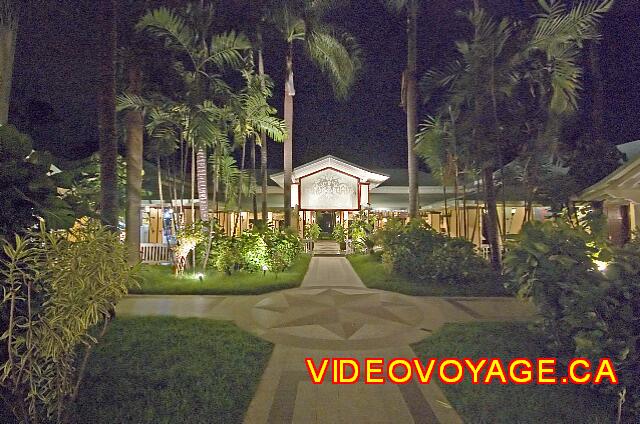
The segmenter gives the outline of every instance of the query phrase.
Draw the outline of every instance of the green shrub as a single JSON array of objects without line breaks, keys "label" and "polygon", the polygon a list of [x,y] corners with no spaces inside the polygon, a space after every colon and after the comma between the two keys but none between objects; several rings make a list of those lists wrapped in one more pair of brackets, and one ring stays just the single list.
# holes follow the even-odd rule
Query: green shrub
[{"label": "green shrub", "polygon": [[310,239],[315,241],[319,239],[321,231],[321,229],[317,223],[311,223],[313,224],[309,224],[305,225],[304,230],[304,238],[306,239]]},{"label": "green shrub", "polygon": [[[225,252],[230,248],[231,238],[227,236],[223,228],[215,221],[214,221],[207,224],[204,228],[205,233],[204,240],[196,245],[195,252],[198,264],[200,264],[207,269],[218,269],[217,265],[219,256],[227,254]],[[207,249],[210,242],[209,255],[205,263],[205,258],[207,255]],[[227,260],[224,259],[219,262],[223,263]]]},{"label": "green shrub", "polygon": [[544,222],[529,222],[524,225],[519,238],[519,242],[511,245],[504,261],[506,274],[510,280],[509,288],[521,298],[529,298],[534,301],[542,317],[542,326],[549,339],[549,346],[556,355],[570,355],[573,350],[573,339],[576,330],[570,310],[576,307],[576,295],[593,289],[602,283],[603,278],[592,258],[598,255],[600,250],[595,245],[590,234],[581,228],[575,228],[560,220],[552,220]]},{"label": "green shrub", "polygon": [[290,231],[276,229],[271,226],[263,229],[262,235],[267,247],[267,265],[269,270],[276,273],[282,272],[290,266],[294,260],[302,251],[302,245],[298,236],[294,233]]},{"label": "green shrub", "polygon": [[352,241],[352,248],[357,253],[371,252],[373,248],[374,244],[372,237],[374,226],[374,220],[373,216],[368,216],[364,210],[355,215],[353,220],[349,224],[349,236]]},{"label": "green shrub", "polygon": [[474,245],[466,240],[448,237],[437,232],[423,222],[416,221],[406,224],[397,220],[389,220],[386,226],[377,233],[376,238],[383,248],[382,260],[389,272],[395,272],[408,279],[426,284],[431,282],[445,284],[471,286],[475,284],[484,284],[488,281],[495,282],[497,287],[502,287],[502,279],[500,275],[492,271],[488,263],[476,253]]},{"label": "green shrub", "polygon": [[437,265],[430,262],[429,258],[436,249],[444,246],[447,237],[435,231],[423,222],[416,221],[406,224],[397,220],[390,220],[378,236],[383,247],[383,261],[389,270],[415,280],[428,280],[431,273],[431,267]]},{"label": "green shrub", "polygon": [[[566,363],[570,357],[583,356],[596,360],[607,356],[613,360],[620,384],[616,386],[605,384],[592,386],[598,390],[617,393],[624,422],[637,422],[640,411],[640,250],[637,243],[631,243],[623,249],[610,250],[603,242],[598,233],[591,233],[582,226],[574,227],[563,221],[528,222],[523,228],[519,243],[513,245],[505,259],[506,273],[511,279],[511,286],[520,296],[534,301],[542,317],[542,328],[546,334],[550,353]],[[599,271],[594,260],[611,260],[604,274]]]},{"label": "green shrub", "polygon": [[238,266],[242,269],[249,272],[261,271],[263,266],[267,264],[268,258],[268,250],[267,245],[261,233],[257,231],[250,231],[245,231],[237,238],[237,252],[239,256]]},{"label": "green shrub", "polygon": [[[4,295],[0,303],[0,314],[3,334],[0,338],[3,352],[0,377],[0,390],[2,397],[21,422],[65,422],[78,393],[75,387],[81,383],[84,369],[82,365],[87,359],[92,348],[106,331],[117,301],[127,293],[127,286],[137,282],[137,267],[131,268],[126,262],[126,248],[119,240],[119,236],[93,221],[67,232],[47,232],[42,224],[39,231],[30,230],[24,238],[16,236],[15,243],[3,242],[4,255],[0,261],[0,279]],[[101,328],[96,331],[89,331],[97,326]]]},{"label": "green shrub", "polygon": [[332,232],[332,237],[336,242],[341,243],[341,244],[346,242],[347,234],[347,232],[343,225],[338,223],[334,227],[334,228]]},{"label": "green shrub", "polygon": [[440,248],[436,248],[429,257],[430,266],[425,270],[429,280],[454,286],[459,285],[470,286],[483,284],[489,281],[495,282],[496,286],[504,286],[503,280],[502,276],[492,270],[486,261],[476,253],[474,244],[466,240],[458,238],[452,238],[445,241],[445,244]]},{"label": "green shrub", "polygon": [[598,390],[616,394],[624,403],[619,404],[625,422],[637,422],[640,417],[640,250],[636,242],[613,252],[613,259],[606,271],[604,284],[575,297],[580,305],[570,312],[578,326],[575,336],[575,356],[585,356],[594,359],[605,357],[611,358],[620,381],[619,386],[603,385],[593,386]]}]

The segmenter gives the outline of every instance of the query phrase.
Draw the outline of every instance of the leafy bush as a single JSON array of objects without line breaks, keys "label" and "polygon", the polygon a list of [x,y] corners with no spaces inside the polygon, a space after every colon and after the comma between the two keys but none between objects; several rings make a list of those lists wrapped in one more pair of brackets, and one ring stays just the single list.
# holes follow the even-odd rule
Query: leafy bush
[{"label": "leafy bush", "polygon": [[[25,237],[15,236],[15,243],[3,242],[4,256],[0,261],[0,277],[4,295],[0,304],[2,320],[2,353],[6,352],[0,376],[0,393],[19,420],[25,422],[66,422],[71,404],[75,401],[87,358],[98,338],[89,332],[94,326],[103,325],[99,337],[104,335],[117,301],[127,293],[127,286],[137,279],[137,268],[132,268],[127,264],[125,247],[119,240],[118,235],[107,230],[97,223],[90,222],[67,232],[47,232],[42,224],[40,229],[27,232]],[[81,363],[76,363],[82,346],[84,350]]]},{"label": "leafy bush", "polygon": [[458,238],[451,238],[446,240],[443,246],[434,250],[430,256],[429,261],[431,265],[426,271],[429,280],[454,286],[457,285],[465,285],[469,286],[482,284],[488,281],[494,281],[497,286],[503,286],[503,278],[488,266],[487,261],[476,253],[474,244],[466,240]]},{"label": "leafy bush", "polygon": [[341,243],[341,244],[346,242],[347,234],[347,232],[343,225],[338,223],[334,227],[334,228],[332,232],[332,237],[336,242]]},{"label": "leafy bush", "polygon": [[[620,382],[619,386],[603,385],[593,386],[596,390],[618,393],[620,413],[627,418],[625,422],[635,422],[640,414],[640,250],[638,243],[631,243],[624,248],[612,251],[603,244],[599,234],[588,232],[583,225],[575,227],[561,220],[543,222],[531,222],[524,226],[519,243],[512,246],[505,260],[507,274],[512,279],[511,286],[520,296],[534,301],[542,317],[542,328],[547,336],[549,353],[566,363],[570,357],[585,356],[594,359],[608,357],[613,360]],[[594,260],[611,260],[605,273],[600,272]]]},{"label": "leafy bush", "polygon": [[542,323],[544,332],[549,336],[549,347],[558,355],[569,355],[573,350],[573,339],[575,331],[575,325],[568,311],[576,306],[576,294],[598,286],[603,278],[592,258],[601,251],[594,245],[591,234],[580,228],[575,228],[560,220],[552,220],[544,222],[529,222],[524,225],[517,244],[512,245],[504,261],[506,274],[511,280],[509,286],[519,297],[533,299],[543,319]]},{"label": "leafy bush", "polygon": [[[584,301],[585,306],[571,311],[579,324],[575,337],[576,355],[595,358],[609,357],[614,361],[615,369],[620,380],[620,386],[600,385],[595,387],[601,391],[617,393],[619,397],[619,408],[628,418],[622,422],[636,422],[640,417],[640,250],[636,243],[614,251],[614,258],[606,270],[606,280],[602,286],[588,291]],[[576,297],[581,300],[582,296]]]},{"label": "leafy bush", "polygon": [[304,230],[304,238],[314,240],[314,241],[319,239],[321,231],[321,229],[317,223],[311,223],[313,224],[309,224],[305,225]]},{"label": "leafy bush", "polygon": [[302,252],[302,245],[300,240],[296,234],[290,231],[283,231],[270,226],[263,230],[262,235],[267,247],[267,265],[269,270],[277,274],[283,271],[289,267],[297,256]]},{"label": "leafy bush", "polygon": [[215,258],[213,262],[217,271],[231,275],[233,271],[239,268],[237,244],[235,239],[231,238],[227,238],[218,242]]},{"label": "leafy bush", "polygon": [[74,214],[66,202],[58,196],[56,176],[48,176],[53,157],[45,152],[33,152],[31,139],[11,125],[0,125],[0,235],[9,236],[37,223],[37,216],[46,219],[51,228],[68,228],[72,226],[75,220]]},{"label": "leafy bush", "polygon": [[172,249],[174,254],[175,270],[176,275],[182,275],[186,266],[187,257],[200,244],[204,241],[206,236],[205,229],[205,224],[201,221],[197,221],[177,231],[176,237],[177,243]]},{"label": "leafy bush", "polygon": [[383,247],[382,259],[388,271],[397,273],[413,281],[425,283],[431,282],[454,285],[463,285],[470,286],[488,281],[495,281],[496,286],[502,286],[501,276],[490,269],[489,264],[475,252],[474,245],[466,240],[451,238],[437,232],[423,222],[416,221],[406,224],[398,220],[389,220],[384,228],[378,231],[376,235],[379,242]]},{"label": "leafy bush", "polygon": [[424,223],[419,221],[413,221],[407,225],[401,221],[393,219],[388,221],[386,226],[380,231],[379,238],[383,248],[382,258],[389,271],[393,271],[412,279],[419,280],[426,280],[430,273],[430,268],[436,264],[430,263],[429,258],[435,249],[443,247],[445,243],[446,237],[432,229]]},{"label": "leafy bush", "polygon": [[[230,248],[231,238],[227,236],[224,230],[215,219],[208,223],[204,228],[205,233],[203,241],[200,243],[196,244],[195,251],[197,261],[204,269],[217,269],[217,265],[219,256],[224,254]],[[220,263],[227,262],[223,258]],[[225,272],[224,268],[221,272]]]},{"label": "leafy bush", "polygon": [[349,224],[349,234],[352,241],[352,246],[355,252],[359,253],[363,253],[368,251],[372,251],[374,244],[372,237],[374,226],[374,220],[373,216],[368,216],[364,210],[355,215],[353,220]]},{"label": "leafy bush", "polygon": [[267,245],[261,233],[257,231],[248,230],[250,231],[245,231],[237,238],[237,251],[239,259],[239,267],[244,270],[250,272],[261,271],[263,266],[267,264],[268,258],[268,252]]}]

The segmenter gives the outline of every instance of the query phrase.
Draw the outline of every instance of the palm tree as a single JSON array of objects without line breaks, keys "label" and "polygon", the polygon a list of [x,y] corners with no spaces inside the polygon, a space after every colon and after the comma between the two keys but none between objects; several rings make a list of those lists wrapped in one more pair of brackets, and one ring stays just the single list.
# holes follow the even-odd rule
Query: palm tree
[{"label": "palm tree", "polygon": [[0,125],[6,124],[8,120],[8,115],[14,59],[18,21],[16,7],[13,0],[0,0]]},{"label": "palm tree", "polygon": [[416,218],[418,215],[418,192],[417,163],[415,149],[417,125],[417,68],[416,64],[417,58],[417,34],[418,0],[385,0],[386,5],[392,10],[406,14],[407,26],[407,66],[402,78],[402,104],[406,112],[407,128],[407,146],[408,150],[407,161],[407,168],[409,180],[409,207],[408,209],[410,218]]},{"label": "palm tree", "polygon": [[98,50],[98,78],[99,82],[98,95],[98,114],[100,162],[101,194],[100,208],[102,221],[108,226],[115,230],[118,225],[118,199],[117,176],[117,143],[115,117],[116,107],[115,101],[116,95],[116,82],[115,59],[117,44],[116,19],[116,0],[105,0],[97,4],[99,28],[104,37],[104,42],[100,43]]},{"label": "palm tree", "polygon": [[[129,263],[134,264],[140,261],[140,233],[141,219],[140,214],[142,183],[143,165],[144,119],[141,110],[130,109],[126,112],[125,121],[126,144],[127,186],[126,239]],[[138,61],[133,57],[129,64],[127,72],[128,76],[128,92],[134,95],[140,95],[142,90],[142,73]]]},{"label": "palm tree", "polygon": [[294,44],[303,43],[307,54],[320,69],[329,76],[335,95],[339,98],[346,97],[360,67],[360,54],[354,38],[346,32],[338,33],[325,19],[341,2],[331,1],[297,0],[281,0],[274,2],[273,11],[268,19],[279,32],[286,45],[285,53],[284,119],[287,125],[287,135],[284,141],[284,200],[285,226],[291,227],[291,193],[292,171],[293,121],[293,99],[295,95],[294,80]]},{"label": "palm tree", "polygon": [[[235,144],[242,150],[240,172],[244,173],[245,165],[245,150],[247,141],[255,142],[264,133],[273,140],[279,142],[285,138],[286,132],[286,127],[284,122],[275,116],[276,110],[267,103],[267,99],[271,97],[273,85],[268,77],[254,74],[253,70],[250,68],[243,71],[245,86],[239,94],[235,96],[232,102],[232,128]],[[241,198],[241,184],[238,190],[238,216],[240,212]],[[252,174],[251,185],[255,181]]]},{"label": "palm tree", "polygon": [[[517,24],[506,18],[497,22],[478,7],[467,15],[475,33],[471,41],[460,41],[456,43],[459,58],[441,69],[429,71],[422,80],[427,96],[443,88],[447,92],[446,107],[452,107],[462,118],[463,135],[457,134],[468,144],[467,151],[474,153],[468,160],[480,169],[485,190],[486,224],[488,242],[491,248],[493,266],[497,269],[501,268],[500,246],[498,236],[498,219],[494,172],[501,167],[504,153],[514,147],[509,141],[522,138],[522,134],[538,143],[553,142],[556,138],[548,135],[557,131],[560,118],[576,110],[582,72],[577,62],[584,41],[598,39],[597,25],[602,16],[613,5],[611,0],[581,3],[568,10],[559,2],[540,0],[542,11],[530,26]],[[539,115],[529,112],[532,127],[523,132],[524,123],[510,112],[527,104],[536,106]],[[545,150],[553,151],[554,146],[548,145]]]},{"label": "palm tree", "polygon": [[[222,113],[214,109],[230,95],[230,89],[219,75],[226,69],[238,69],[244,61],[244,55],[251,47],[246,37],[233,31],[217,34],[212,34],[214,15],[213,7],[201,1],[199,5],[189,4],[184,11],[184,17],[173,11],[166,8],[161,8],[150,11],[141,19],[137,26],[138,30],[145,30],[154,36],[164,40],[167,48],[182,56],[175,64],[184,81],[186,91],[185,104],[189,105],[190,113],[185,122],[187,140],[196,151],[198,199],[201,219],[208,220],[207,164],[206,148],[227,140],[219,118]],[[217,104],[211,99],[219,100]]]}]

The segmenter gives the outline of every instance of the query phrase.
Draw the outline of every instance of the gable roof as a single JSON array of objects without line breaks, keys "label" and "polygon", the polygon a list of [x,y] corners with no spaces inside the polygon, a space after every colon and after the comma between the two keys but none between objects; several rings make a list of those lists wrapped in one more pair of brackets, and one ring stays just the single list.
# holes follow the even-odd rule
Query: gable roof
[{"label": "gable roof", "polygon": [[[367,182],[371,184],[371,188],[376,187],[386,181],[389,177],[388,175],[373,171],[331,155],[325,156],[294,168],[292,174],[292,178],[294,181],[300,178],[327,168],[331,168],[336,169],[345,173],[359,178],[361,182]],[[271,175],[271,179],[276,182],[279,186],[284,187],[284,171]]]}]

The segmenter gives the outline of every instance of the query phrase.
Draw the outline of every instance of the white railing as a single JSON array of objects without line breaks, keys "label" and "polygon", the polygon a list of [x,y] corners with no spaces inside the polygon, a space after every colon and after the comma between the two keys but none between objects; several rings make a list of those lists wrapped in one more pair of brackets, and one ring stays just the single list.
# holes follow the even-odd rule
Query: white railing
[{"label": "white railing", "polygon": [[151,264],[170,263],[172,262],[172,253],[170,248],[167,244],[155,243],[140,243],[140,256],[143,263]]},{"label": "white railing", "polygon": [[311,239],[302,239],[303,247],[305,253],[309,253],[313,251],[314,245],[314,241]]},{"label": "white railing", "polygon": [[[491,262],[491,247],[488,245],[483,245],[479,248],[481,256],[486,260]],[[501,252],[502,258],[508,252],[507,248],[503,247]]]}]

